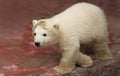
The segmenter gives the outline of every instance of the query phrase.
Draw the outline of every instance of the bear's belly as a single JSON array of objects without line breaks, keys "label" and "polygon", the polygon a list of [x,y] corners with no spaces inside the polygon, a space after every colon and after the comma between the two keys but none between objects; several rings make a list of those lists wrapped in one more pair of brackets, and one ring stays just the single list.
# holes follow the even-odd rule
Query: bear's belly
[{"label": "bear's belly", "polygon": [[88,44],[96,40],[95,38],[89,37],[82,37],[84,38],[81,37],[79,38],[80,44]]}]

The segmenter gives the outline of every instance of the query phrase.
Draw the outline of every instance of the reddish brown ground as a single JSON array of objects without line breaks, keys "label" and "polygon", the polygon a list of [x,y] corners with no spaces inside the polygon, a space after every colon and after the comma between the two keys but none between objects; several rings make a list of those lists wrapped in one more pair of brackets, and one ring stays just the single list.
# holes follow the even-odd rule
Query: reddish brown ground
[{"label": "reddish brown ground", "polygon": [[[60,55],[56,54],[57,53],[56,50],[51,47],[46,48],[42,49],[36,48],[33,44],[31,33],[31,28],[32,26],[30,25],[32,20],[34,19],[47,18],[52,16],[62,11],[73,4],[83,0],[39,0],[0,0],[0,76],[11,76],[9,75],[24,76],[31,75],[36,76],[40,75],[41,76],[45,76],[44,73],[49,74],[49,76],[54,76],[54,73],[49,69],[52,67],[58,64],[59,58],[60,60]],[[105,12],[107,16],[108,24],[110,35],[110,39],[111,43],[110,46],[113,53],[117,59],[116,63],[117,62],[120,63],[120,38],[120,4],[119,6],[120,2],[119,0],[112,1],[106,0],[100,1],[102,0],[84,0],[85,1],[93,3],[101,7]]]}]

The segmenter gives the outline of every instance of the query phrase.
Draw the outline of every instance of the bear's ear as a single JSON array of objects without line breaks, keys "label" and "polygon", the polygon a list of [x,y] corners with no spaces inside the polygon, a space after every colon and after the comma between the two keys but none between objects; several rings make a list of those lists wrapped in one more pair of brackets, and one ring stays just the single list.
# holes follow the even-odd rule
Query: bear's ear
[{"label": "bear's ear", "polygon": [[32,23],[34,25],[39,21],[37,20],[33,20]]},{"label": "bear's ear", "polygon": [[59,29],[59,25],[57,24],[56,24],[52,26],[54,27],[52,28]]}]

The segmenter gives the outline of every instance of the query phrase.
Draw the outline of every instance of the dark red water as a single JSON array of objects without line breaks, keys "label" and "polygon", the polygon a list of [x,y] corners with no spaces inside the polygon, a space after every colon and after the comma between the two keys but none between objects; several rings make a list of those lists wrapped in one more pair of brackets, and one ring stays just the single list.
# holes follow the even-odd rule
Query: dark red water
[{"label": "dark red water", "polygon": [[31,26],[30,26],[25,30],[23,35],[17,36],[18,35],[11,37],[13,38],[5,39],[1,39],[0,44],[1,42],[0,46],[0,76],[1,76],[1,74],[5,74],[3,76],[9,75],[13,75],[16,74],[14,75],[30,74],[34,73],[34,76],[38,71],[38,75],[42,73],[47,72],[51,74],[52,74],[52,71],[48,70],[58,64],[58,61],[60,56],[56,51],[56,50],[51,47],[44,48],[40,49],[42,48],[37,48],[35,47],[33,42],[32,41],[31,30]]}]

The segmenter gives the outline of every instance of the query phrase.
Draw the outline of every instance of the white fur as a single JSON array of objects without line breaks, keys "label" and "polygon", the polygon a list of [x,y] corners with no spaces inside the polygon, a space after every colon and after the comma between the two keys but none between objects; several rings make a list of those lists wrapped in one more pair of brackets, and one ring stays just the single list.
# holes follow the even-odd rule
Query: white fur
[{"label": "white fur", "polygon": [[33,20],[32,23],[34,26],[38,21],[37,20]]},{"label": "white fur", "polygon": [[[58,66],[54,69],[58,72],[62,73],[62,74],[71,72],[72,70],[75,66],[75,62],[76,62],[80,65],[84,67],[88,67],[92,65],[93,63],[92,59],[88,56],[79,52],[79,49],[81,44],[85,44],[92,43],[92,41],[104,42],[106,43],[107,37],[107,31],[106,20],[103,11],[99,8],[94,5],[87,3],[78,3],[67,9],[61,13],[48,19],[41,19],[37,21],[35,19],[33,22],[33,32],[36,33],[36,37],[35,35],[34,38],[35,42],[40,42],[41,46],[53,45],[57,46],[57,47],[62,54],[62,58],[61,58],[59,66]],[[44,37],[43,37],[42,33],[47,33],[48,36]],[[106,48],[108,48],[107,46],[106,44]]]},{"label": "white fur", "polygon": [[[57,15],[52,17],[52,18],[47,19],[43,19],[43,21],[45,21],[47,25],[47,28],[51,28],[53,24],[58,24],[60,28],[58,29],[60,30],[62,34],[61,35],[63,36],[59,37],[63,39],[59,39],[61,43],[61,45],[65,46],[66,45],[71,44],[73,45],[74,43],[74,46],[78,46],[79,48],[79,43],[77,42],[80,42],[80,44],[84,43],[88,43],[95,39],[97,40],[101,40],[106,39],[107,35],[107,30],[106,21],[103,11],[99,8],[94,5],[88,3],[84,3],[85,2],[81,3],[78,3],[67,9],[63,12]],[[42,33],[42,30],[40,29],[38,29],[39,32],[41,30]],[[38,21],[38,22],[42,21],[42,19]],[[37,40],[39,39],[38,37]]]}]

